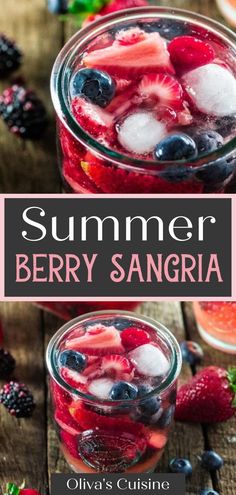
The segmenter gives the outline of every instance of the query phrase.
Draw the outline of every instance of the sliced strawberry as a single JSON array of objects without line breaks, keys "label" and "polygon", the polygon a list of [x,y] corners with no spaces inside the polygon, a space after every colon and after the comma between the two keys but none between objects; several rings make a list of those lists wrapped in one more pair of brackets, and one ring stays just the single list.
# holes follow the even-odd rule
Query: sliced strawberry
[{"label": "sliced strawberry", "polygon": [[170,55],[171,60],[175,68],[182,70],[187,70],[195,68],[204,65],[213,61],[215,57],[215,53],[213,47],[207,42],[193,36],[182,36],[174,38],[169,44],[168,48]]},{"label": "sliced strawberry", "polygon": [[129,360],[125,357],[120,355],[112,354],[107,356],[103,357],[102,362],[102,368],[105,373],[113,378],[128,381],[126,380],[132,379],[131,378],[133,371],[133,366]]},{"label": "sliced strawberry", "polygon": [[120,354],[124,351],[123,347],[121,343],[120,334],[118,330],[111,326],[112,327],[104,327],[100,329],[99,333],[94,333],[87,331],[85,335],[79,338],[71,339],[66,342],[65,346],[67,349],[80,350],[86,353],[96,355],[104,355],[108,353],[115,353]]},{"label": "sliced strawberry", "polygon": [[[134,77],[134,75],[143,74],[158,71],[165,71],[170,73],[174,73],[170,60],[169,54],[167,50],[165,42],[157,32],[153,33],[145,33],[144,32],[143,39],[133,44],[121,44],[116,39],[110,47],[105,48],[88,53],[83,59],[85,66],[106,70],[109,74],[124,78],[129,77]],[[126,31],[128,37],[129,30]]]},{"label": "sliced strawberry", "polygon": [[152,97],[156,98],[163,104],[174,108],[178,108],[181,106],[183,95],[183,91],[182,87],[178,81],[172,76],[160,73],[158,74],[152,73],[144,76],[141,81],[138,88],[139,92],[143,97],[147,98]]},{"label": "sliced strawberry", "polygon": [[161,178],[161,177],[139,173],[129,172],[123,169],[110,166],[103,161],[96,158],[90,153],[88,152],[86,156],[86,161],[81,164],[84,171],[88,176],[100,190],[105,193],[185,193],[201,193],[203,190],[203,184],[199,182],[195,181],[192,182],[188,180],[176,183],[177,182],[170,182]]},{"label": "sliced strawberry", "polygon": [[60,427],[63,430],[67,432],[71,435],[78,435],[81,431],[81,430],[76,422],[72,417],[70,413],[65,408],[62,410],[58,409],[56,410],[54,418],[56,422]]},{"label": "sliced strawberry", "polygon": [[139,436],[144,437],[148,436],[148,429],[141,423],[135,422],[130,419],[128,415],[117,415],[111,416],[98,413],[89,409],[80,401],[74,401],[70,406],[70,413],[75,420],[79,424],[81,428],[86,430],[98,428],[103,430],[112,431],[122,434],[122,432],[127,432]]},{"label": "sliced strawberry", "polygon": [[72,387],[82,392],[86,392],[87,390],[87,385],[86,387],[87,382],[87,378],[80,373],[64,367],[60,368],[60,373],[65,382]]},{"label": "sliced strawberry", "polygon": [[149,343],[151,339],[150,338],[149,333],[144,330],[138,328],[132,327],[128,327],[130,328],[124,329],[121,333],[121,339],[122,343],[126,350],[131,350],[136,348],[144,344]]},{"label": "sliced strawberry", "polygon": [[107,108],[107,109],[111,114],[117,118],[118,117],[126,113],[130,108],[133,104],[133,100],[135,96],[135,87],[131,86],[133,87],[128,88],[127,91],[124,92],[116,95],[110,103]]},{"label": "sliced strawberry", "polygon": [[143,41],[146,37],[146,32],[137,27],[135,27],[127,30],[125,29],[120,30],[116,35],[116,42],[117,40],[120,45],[126,46],[135,44],[138,42]]},{"label": "sliced strawberry", "polygon": [[114,139],[114,126],[113,117],[110,113],[98,106],[91,103],[84,99],[80,97],[75,97],[72,102],[72,110],[73,114],[80,125],[85,130],[94,137],[104,138],[109,140],[111,143]]},{"label": "sliced strawberry", "polygon": [[163,449],[167,442],[167,435],[163,433],[161,433],[157,431],[149,430],[150,435],[148,441],[148,446],[155,449]]},{"label": "sliced strawberry", "polygon": [[102,361],[101,361],[100,357],[96,356],[89,356],[96,359],[96,361],[90,363],[85,369],[83,373],[83,375],[87,377],[88,380],[93,380],[102,376],[104,373],[101,367],[101,365]]},{"label": "sliced strawberry", "polygon": [[64,160],[63,163],[62,171],[65,182],[67,183],[72,190],[72,192],[79,193],[99,193],[99,191],[84,172],[80,165],[80,163],[76,163],[72,161],[68,160]]}]

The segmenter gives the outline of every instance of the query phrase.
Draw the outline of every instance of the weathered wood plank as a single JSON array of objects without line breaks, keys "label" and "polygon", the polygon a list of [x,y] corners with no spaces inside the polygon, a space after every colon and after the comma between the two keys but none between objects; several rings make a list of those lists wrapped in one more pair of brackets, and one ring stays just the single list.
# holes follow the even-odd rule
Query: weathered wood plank
[{"label": "weathered wood plank", "polygon": [[[207,427],[206,432],[206,439],[209,447],[217,451],[224,459],[224,466],[217,476],[214,476],[214,488],[224,495],[234,495],[236,488],[236,472],[235,468],[236,456],[236,416],[225,423],[221,423]],[[205,355],[203,366],[213,365],[220,366],[227,368],[235,364],[235,356],[221,352],[211,347],[202,340],[198,332],[193,312],[191,303],[184,303],[184,310],[188,332],[188,338],[197,342],[202,346]]]},{"label": "weathered wood plank", "polygon": [[[4,324],[4,345],[15,357],[17,365],[13,376],[18,381],[25,383],[33,392],[37,406],[31,418],[18,420],[10,415],[2,405],[0,412],[0,443],[1,447],[0,464],[0,492],[7,482],[14,482],[20,485],[24,479],[27,485],[37,488],[44,494],[47,483],[46,458],[46,428],[45,405],[43,338],[40,311],[30,303],[0,303],[0,316]],[[1,385],[5,382],[1,381]]]},{"label": "weathered wood plank", "polygon": [[[29,87],[35,89],[46,105],[50,116],[50,125],[42,139],[38,141],[28,141],[24,142],[10,134],[5,125],[0,122],[0,186],[1,192],[9,193],[14,192],[24,193],[37,192],[59,192],[59,182],[56,163],[55,128],[54,115],[51,103],[49,88],[50,71],[55,58],[61,47],[61,35],[62,29],[57,17],[52,15],[47,10],[45,0],[23,0],[19,2],[8,0],[1,11],[0,16],[0,30],[16,40],[24,54],[24,62],[17,74],[22,75]],[[9,84],[9,80],[3,82],[0,86],[0,91]]]}]

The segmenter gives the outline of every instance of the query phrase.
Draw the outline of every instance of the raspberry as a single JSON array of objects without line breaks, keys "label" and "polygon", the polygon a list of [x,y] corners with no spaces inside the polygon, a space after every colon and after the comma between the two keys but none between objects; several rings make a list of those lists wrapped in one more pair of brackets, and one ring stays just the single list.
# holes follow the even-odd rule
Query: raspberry
[{"label": "raspberry", "polygon": [[43,104],[36,94],[31,90],[27,90],[22,86],[16,84],[6,89],[0,97],[0,115],[12,133],[22,138],[29,139],[35,139],[40,137],[46,126],[47,122],[46,110]]},{"label": "raspberry", "polygon": [[2,390],[0,392],[0,401],[6,408],[10,414],[18,418],[29,417],[31,416],[35,407],[33,396],[28,389],[24,384],[11,381],[3,386]]},{"label": "raspberry", "polygon": [[123,346],[124,344],[125,349],[130,350],[135,349],[135,348],[147,343],[150,342],[150,337],[148,333],[144,330],[132,327],[131,327],[122,331],[121,335],[121,339]]},{"label": "raspberry", "polygon": [[0,378],[4,378],[9,375],[11,374],[15,367],[15,360],[12,355],[8,352],[1,348],[0,349]]},{"label": "raspberry", "polygon": [[22,54],[18,47],[16,46],[15,42],[7,38],[5,35],[1,34],[0,37],[0,77],[6,77],[10,73],[17,69],[21,64]]}]

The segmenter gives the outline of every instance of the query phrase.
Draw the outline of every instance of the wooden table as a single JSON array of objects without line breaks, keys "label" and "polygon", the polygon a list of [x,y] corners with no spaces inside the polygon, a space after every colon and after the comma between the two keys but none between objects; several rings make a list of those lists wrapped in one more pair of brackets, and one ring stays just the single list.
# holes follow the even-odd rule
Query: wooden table
[{"label": "wooden table", "polygon": [[[21,483],[25,478],[26,484],[38,488],[41,494],[46,495],[51,472],[70,472],[60,453],[56,436],[52,423],[52,417],[48,399],[47,377],[44,358],[46,345],[49,339],[62,322],[50,314],[42,311],[32,304],[25,303],[0,303],[0,316],[4,322],[5,332],[5,347],[9,349],[16,358],[17,364],[15,376],[29,386],[33,391],[37,405],[32,419],[24,419],[18,420],[10,416],[4,408],[0,406],[0,485],[2,489],[7,481]],[[176,422],[171,433],[170,440],[166,447],[165,452],[158,468],[159,472],[167,472],[169,460],[175,456],[182,456],[190,459],[194,469],[192,478],[187,483],[187,495],[197,495],[200,489],[208,486],[218,490],[221,495],[236,495],[236,417],[228,422],[203,428],[200,424],[191,424]],[[138,312],[152,317],[162,322],[173,331],[179,341],[187,338],[201,342],[205,354],[204,365],[216,364],[227,367],[235,362],[235,357],[218,352],[203,343],[198,335],[190,303],[182,305],[178,303],[166,302],[164,303],[145,303],[138,308]],[[218,474],[211,476],[199,466],[198,456],[206,448],[212,448],[223,456],[225,463],[223,469]],[[182,371],[180,382],[185,381],[191,377],[191,368],[185,364]]]},{"label": "wooden table", "polygon": [[[55,58],[66,39],[71,36],[75,29],[74,25],[61,23],[56,16],[50,15],[45,6],[47,0],[6,0],[1,8],[0,17],[0,30],[16,39],[24,54],[24,64],[19,72],[25,79],[30,87],[34,88],[42,98],[48,109],[51,120],[49,128],[43,139],[35,143],[29,141],[23,142],[10,134],[2,122],[0,125],[0,192],[11,193],[39,193],[58,192],[60,187],[57,170],[55,144],[55,130],[53,114],[49,91],[49,77],[53,62]],[[158,0],[158,4],[164,6],[172,5],[176,7],[188,9],[222,20],[214,0]],[[4,82],[0,87],[0,92],[9,82]]]},{"label": "wooden table", "polygon": [[[48,394],[44,356],[48,340],[55,330],[60,326],[61,322],[51,315],[43,312],[29,303],[0,303],[0,310],[5,326],[5,346],[15,355],[17,362],[16,377],[25,382],[33,391],[37,404],[33,418],[29,420],[15,420],[1,406],[0,413],[0,485],[3,489],[7,481],[19,483],[25,478],[27,484],[39,489],[42,494],[46,494],[51,472],[68,472],[68,468],[59,452],[56,436],[51,424],[51,413],[47,398]],[[24,64],[20,72],[25,78],[29,86],[37,90],[47,106],[51,119],[51,123],[44,139],[36,143],[20,141],[10,134],[2,123],[0,123],[0,182],[1,192],[12,193],[58,192],[60,188],[56,166],[55,135],[53,112],[49,92],[49,74],[56,55],[65,41],[75,29],[72,25],[63,25],[58,19],[47,12],[44,0],[7,0],[1,10],[0,17],[1,31],[15,38],[24,52]],[[188,482],[187,495],[196,495],[201,487],[208,486],[219,490],[222,495],[235,495],[236,487],[235,463],[236,459],[236,420],[232,420],[224,424],[202,429],[201,425],[192,425],[176,423],[172,432],[171,438],[159,467],[159,471],[166,472],[169,458],[177,455],[190,458],[194,467],[192,479]],[[198,341],[198,336],[190,305],[182,306],[178,303],[146,303],[139,308],[141,312],[158,319],[167,325],[175,333],[179,340],[190,338]],[[211,477],[199,467],[197,456],[207,447],[215,448],[225,458],[225,465],[219,475]],[[172,5],[193,10],[220,19],[214,0],[172,0]],[[232,357],[205,346],[205,364],[218,364],[226,366],[232,364]],[[191,369],[185,365],[180,380],[187,380],[191,375]],[[158,1],[159,5],[169,5],[168,0]],[[0,90],[7,86],[5,81],[1,86]]]}]

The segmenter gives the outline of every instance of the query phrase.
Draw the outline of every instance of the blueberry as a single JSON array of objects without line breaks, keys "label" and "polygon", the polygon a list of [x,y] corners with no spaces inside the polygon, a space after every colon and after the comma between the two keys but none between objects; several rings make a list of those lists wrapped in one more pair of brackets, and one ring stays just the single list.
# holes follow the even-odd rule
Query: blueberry
[{"label": "blueberry", "polygon": [[130,320],[122,318],[118,318],[113,321],[113,325],[114,325],[116,329],[121,330],[123,330],[131,326],[133,326],[133,322]]},{"label": "blueberry", "polygon": [[204,489],[200,491],[198,495],[219,495],[219,493],[212,489],[208,488],[206,489]]},{"label": "blueberry", "polygon": [[193,341],[185,341],[181,342],[180,347],[182,355],[183,360],[192,366],[195,365],[200,364],[203,358],[203,351],[200,345],[197,343]]},{"label": "blueberry", "polygon": [[205,183],[207,186],[218,185],[225,181],[232,173],[236,166],[236,161],[234,157],[229,159],[221,159],[215,162],[213,162],[202,167],[195,172],[195,177]]},{"label": "blueberry", "polygon": [[177,36],[181,36],[186,34],[189,32],[189,28],[186,23],[171,20],[171,19],[161,19],[157,22],[149,23],[144,23],[142,24],[142,28],[147,32],[159,32],[160,35],[164,38],[168,40],[172,40],[173,38]]},{"label": "blueberry", "polygon": [[[161,398],[157,396],[153,397],[150,397],[146,399],[140,401],[140,402],[139,406],[142,413],[146,416],[151,416],[155,414],[160,409],[161,405]],[[145,395],[149,393],[154,389],[148,385],[143,385],[145,384],[138,386],[138,397],[141,398]]]},{"label": "blueberry", "polygon": [[47,0],[47,3],[48,9],[51,13],[56,14],[62,14],[67,12],[68,4],[67,0]]},{"label": "blueberry", "polygon": [[168,182],[175,183],[180,183],[180,182],[188,180],[193,174],[193,170],[189,167],[182,167],[179,165],[172,165],[174,166],[169,166],[164,170],[159,172],[159,177],[168,181]]},{"label": "blueberry", "polygon": [[191,137],[186,134],[182,133],[178,133],[174,134],[170,134],[159,142],[156,147],[154,153],[154,158],[161,161],[171,161],[176,160],[191,159],[197,156],[197,149],[196,145],[194,141]]},{"label": "blueberry", "polygon": [[220,148],[224,143],[223,137],[217,132],[213,130],[210,130],[206,131],[197,131],[193,137],[198,149],[198,154],[210,153]]},{"label": "blueberry", "polygon": [[173,458],[169,463],[169,468],[170,472],[175,473],[181,473],[186,475],[184,476],[190,476],[192,473],[192,466],[189,460],[184,458]]},{"label": "blueberry", "polygon": [[109,394],[110,399],[115,400],[125,400],[136,399],[138,394],[138,388],[134,385],[124,381],[119,381],[114,384]]},{"label": "blueberry", "polygon": [[90,101],[95,104],[101,107],[105,107],[109,104],[113,97],[115,93],[115,84],[111,77],[105,72],[95,69],[89,69],[85,68],[78,71],[74,76],[71,82],[71,93],[72,97],[78,96],[78,95],[86,97]]},{"label": "blueberry", "polygon": [[169,427],[172,421],[174,414],[175,408],[174,404],[167,409],[165,410],[160,418],[156,424],[159,428],[163,429]]},{"label": "blueberry", "polygon": [[214,451],[212,450],[204,451],[201,457],[201,466],[209,471],[214,471],[218,470],[223,466],[224,462],[221,456]]},{"label": "blueberry", "polygon": [[86,366],[87,360],[87,359],[85,355],[77,351],[69,350],[67,350],[62,352],[59,356],[59,364],[60,366],[64,366],[72,370],[80,372],[84,370]]}]

